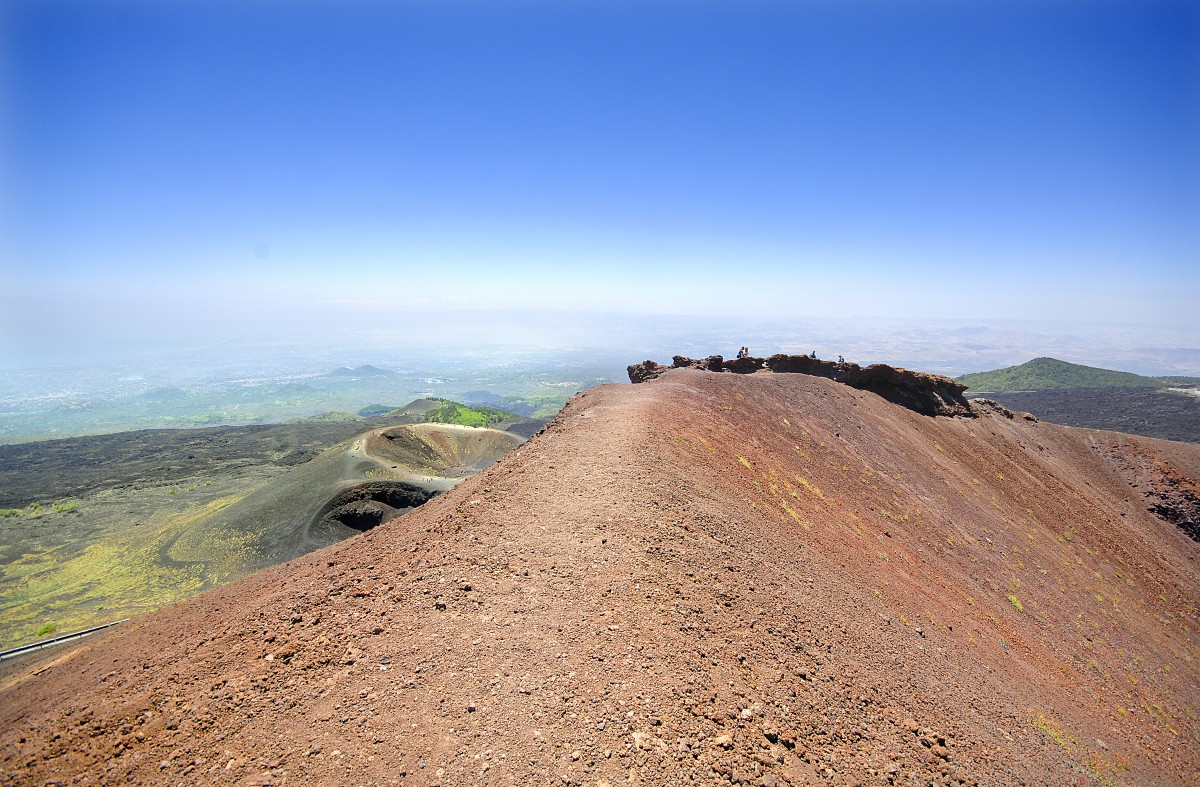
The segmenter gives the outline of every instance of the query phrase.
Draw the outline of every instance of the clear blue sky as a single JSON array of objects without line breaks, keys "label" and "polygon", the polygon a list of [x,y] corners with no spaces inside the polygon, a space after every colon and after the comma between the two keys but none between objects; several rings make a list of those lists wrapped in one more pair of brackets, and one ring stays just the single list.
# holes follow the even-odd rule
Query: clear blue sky
[{"label": "clear blue sky", "polygon": [[141,310],[167,322],[238,321],[252,310],[363,308],[392,320],[411,308],[553,307],[702,313],[1104,319],[1129,322],[1196,319],[1200,281],[1200,3],[1148,0],[882,2],[266,2],[5,0],[1,9],[0,204],[0,326],[11,340],[30,340],[50,307],[84,333]]}]

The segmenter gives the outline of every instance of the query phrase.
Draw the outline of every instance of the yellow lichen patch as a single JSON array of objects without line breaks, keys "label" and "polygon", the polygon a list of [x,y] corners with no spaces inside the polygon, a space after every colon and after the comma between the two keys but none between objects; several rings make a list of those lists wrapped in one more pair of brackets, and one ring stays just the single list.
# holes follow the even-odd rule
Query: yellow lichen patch
[{"label": "yellow lichen patch", "polygon": [[[75,558],[25,578],[10,589],[12,593],[0,601],[0,614],[6,622],[9,634],[5,642],[31,639],[39,625],[52,622],[59,631],[72,631],[160,606],[195,594],[203,585],[200,575],[203,566],[165,567],[157,563],[158,544],[133,551],[109,542],[90,546]],[[45,620],[50,600],[63,597],[68,591],[71,595],[72,606],[55,614],[53,620]]]},{"label": "yellow lichen patch", "polygon": [[749,460],[743,456],[739,455],[737,457],[738,462],[748,469],[753,471],[753,467]]},{"label": "yellow lichen patch", "polygon": [[807,530],[811,530],[811,523],[798,515],[796,511],[787,504],[781,504],[784,511],[794,520]]},{"label": "yellow lichen patch", "polygon": [[1128,770],[1129,765],[1119,755],[1114,763],[1100,753],[1082,744],[1079,739],[1064,730],[1059,723],[1039,712],[1030,721],[1031,725],[1042,732],[1067,752],[1078,756],[1081,764],[1089,770],[1094,778],[1103,785],[1116,785],[1122,773]]},{"label": "yellow lichen patch", "polygon": [[1043,732],[1059,745],[1071,750],[1077,749],[1079,745],[1079,740],[1065,732],[1060,725],[1040,712],[1039,713],[1029,721],[1036,728]]},{"label": "yellow lichen patch", "polygon": [[237,566],[246,535],[222,531],[209,534],[208,540],[188,548],[184,541],[197,524],[241,498],[233,495],[172,513],[159,512],[147,522],[148,527],[132,527],[65,556],[60,549],[26,554],[3,567],[0,585],[0,619],[4,624],[0,639],[0,648],[35,639],[36,632],[52,624],[59,633],[75,631],[156,608],[193,595],[206,587],[206,580],[223,570],[238,575]]},{"label": "yellow lichen patch", "polygon": [[798,484],[813,494],[820,498],[824,498],[824,496],[820,489],[801,476],[798,475],[794,477]]}]

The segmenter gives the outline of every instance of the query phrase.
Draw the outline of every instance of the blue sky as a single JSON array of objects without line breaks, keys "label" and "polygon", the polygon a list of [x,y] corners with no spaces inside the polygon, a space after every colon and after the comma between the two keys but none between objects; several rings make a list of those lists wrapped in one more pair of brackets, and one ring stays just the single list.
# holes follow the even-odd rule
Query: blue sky
[{"label": "blue sky", "polygon": [[196,2],[7,0],[1,9],[0,186],[0,325],[11,344],[65,339],[47,320],[81,334],[116,335],[134,311],[126,335],[157,324],[170,333],[348,311],[394,321],[421,309],[548,308],[817,317],[837,315],[995,319],[1101,319],[1133,323],[1195,321],[1200,283],[1200,3],[1155,0],[878,2]]}]

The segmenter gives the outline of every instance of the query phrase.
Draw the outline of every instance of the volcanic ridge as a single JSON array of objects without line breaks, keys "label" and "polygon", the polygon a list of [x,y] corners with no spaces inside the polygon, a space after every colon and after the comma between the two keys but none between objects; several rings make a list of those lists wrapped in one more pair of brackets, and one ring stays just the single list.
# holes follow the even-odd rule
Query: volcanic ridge
[{"label": "volcanic ridge", "polygon": [[[1199,545],[1157,507],[1166,491],[1193,495],[1200,477],[1200,446],[1043,423],[990,403],[963,401],[961,384],[928,374],[778,357],[631,366],[642,384],[597,386],[576,396],[542,432],[447,492],[356,536],[0,672],[0,783],[295,784],[1195,784],[1200,770]],[[469,445],[454,454],[470,464]]]}]

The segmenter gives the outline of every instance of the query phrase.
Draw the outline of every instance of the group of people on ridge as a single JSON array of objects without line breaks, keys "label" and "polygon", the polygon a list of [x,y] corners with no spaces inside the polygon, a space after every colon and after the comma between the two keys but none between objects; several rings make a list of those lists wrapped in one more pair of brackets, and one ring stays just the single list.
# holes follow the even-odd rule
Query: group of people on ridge
[{"label": "group of people on ridge", "polygon": [[[737,352],[736,357],[738,360],[749,357],[749,352],[748,347],[742,346]],[[845,365],[845,359],[840,353],[837,362],[839,366]],[[815,360],[817,357],[816,351],[814,349],[809,356],[810,358]]]}]

